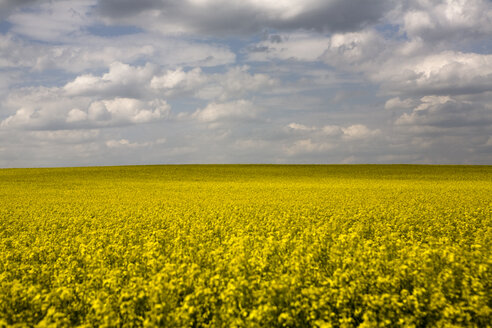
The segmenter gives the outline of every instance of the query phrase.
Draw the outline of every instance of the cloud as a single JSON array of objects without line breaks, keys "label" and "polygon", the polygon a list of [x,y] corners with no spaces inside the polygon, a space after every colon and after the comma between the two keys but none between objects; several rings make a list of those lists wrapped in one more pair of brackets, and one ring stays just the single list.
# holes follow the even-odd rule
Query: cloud
[{"label": "cloud", "polygon": [[200,68],[195,68],[187,72],[183,71],[183,67],[180,67],[175,70],[168,70],[164,75],[160,76],[153,76],[151,83],[151,87],[155,89],[159,89],[170,90],[174,89],[187,90],[192,90],[201,85],[206,81],[206,78],[204,77]]},{"label": "cloud", "polygon": [[360,146],[377,137],[383,135],[380,129],[371,129],[362,124],[355,124],[347,126],[331,125],[326,125],[321,127],[309,126],[297,123],[291,123],[287,125],[287,133],[302,136],[302,139],[297,139],[283,146],[284,153],[289,156],[296,156],[301,154],[320,153],[325,153],[328,151],[338,152],[345,147],[349,146],[353,147],[357,145]]},{"label": "cloud", "polygon": [[276,35],[276,38],[268,38],[249,48],[248,59],[254,61],[288,60],[292,59],[300,61],[317,62],[321,61],[339,70],[356,73],[362,73],[369,82],[377,83],[385,93],[395,95],[422,95],[447,94],[451,95],[479,93],[492,90],[492,55],[447,50],[437,52],[433,52],[418,39],[401,42],[393,40],[387,40],[375,30],[369,29],[359,32],[337,33],[327,37],[311,33]]},{"label": "cloud", "polygon": [[360,32],[336,33],[329,36],[312,32],[298,32],[273,35],[253,45],[248,48],[248,59],[252,61],[291,60],[313,62],[323,62],[331,66],[352,71],[364,71],[370,69],[375,64],[379,64],[378,57],[383,55],[386,48],[391,44],[374,30],[368,29]]},{"label": "cloud", "polygon": [[381,86],[385,91],[396,94],[445,95],[470,94],[479,93],[492,90],[492,55],[484,55],[472,53],[465,53],[450,51],[445,51],[439,53],[418,57],[397,59],[393,58],[388,64],[381,67],[381,70],[369,73],[371,79],[382,84]]},{"label": "cloud", "polygon": [[254,119],[257,115],[261,108],[255,106],[252,102],[245,100],[237,100],[237,101],[225,103],[212,103],[208,105],[203,109],[199,109],[192,114],[191,117],[199,120],[205,122],[213,122],[227,120],[249,120]]},{"label": "cloud", "polygon": [[131,98],[113,98],[115,99],[92,102],[87,111],[87,119],[92,123],[99,126],[108,126],[147,123],[160,120],[164,118],[168,115],[170,108],[168,104],[162,100],[156,100],[145,102]]},{"label": "cloud", "polygon": [[333,145],[327,142],[315,142],[309,138],[296,141],[291,145],[284,146],[284,151],[287,156],[292,156],[309,153],[317,153],[324,152],[334,147]]},{"label": "cloud", "polygon": [[388,43],[375,31],[370,29],[365,31],[351,33],[335,34],[330,37],[328,46],[325,50],[323,56],[324,62],[330,65],[339,67],[340,65],[346,69],[353,69],[354,67],[358,70],[363,70],[368,69],[367,66],[372,64],[377,57],[382,55],[383,49],[386,49]]},{"label": "cloud", "polygon": [[6,68],[33,67],[36,61],[31,58],[35,56],[36,51],[38,47],[14,40],[11,36],[7,35],[0,34],[0,68]]},{"label": "cloud", "polygon": [[151,45],[146,43],[142,40],[133,42],[130,37],[123,37],[110,40],[102,40],[99,38],[89,38],[78,44],[61,44],[53,45],[42,43],[32,43],[10,34],[4,35],[0,34],[0,68],[6,68],[27,69],[32,72],[42,72],[48,70],[62,70],[68,72],[80,72],[90,69],[92,70],[106,67],[116,61],[127,62],[131,62],[151,57],[157,50]]},{"label": "cloud", "polygon": [[33,0],[2,0],[0,3],[0,20],[1,20],[9,16],[12,12],[30,4],[32,4],[41,1]]},{"label": "cloud", "polygon": [[407,109],[412,108],[415,102],[412,98],[407,98],[402,100],[398,97],[394,97],[386,101],[384,107],[386,110],[403,109]]},{"label": "cloud", "polygon": [[287,125],[288,128],[293,130],[296,131],[312,131],[316,130],[316,127],[312,127],[301,124],[295,123],[291,123]]},{"label": "cloud", "polygon": [[161,70],[158,66],[148,63],[143,66],[134,66],[118,62],[113,62],[106,73],[100,75],[82,74],[63,86],[50,88],[36,87],[25,88],[11,93],[4,104],[11,113],[1,121],[0,127],[4,129],[32,129],[36,130],[87,129],[132,125],[153,122],[169,117],[170,107],[163,98],[170,96],[177,97],[186,93],[197,99],[204,99],[212,102],[188,116],[204,122],[226,121],[256,118],[260,109],[250,101],[240,98],[254,92],[265,91],[279,83],[265,74],[258,73],[250,74],[248,66],[232,67],[223,73],[204,74],[199,67],[185,71],[181,68],[166,71],[163,75],[157,73]]},{"label": "cloud", "polygon": [[66,84],[63,88],[69,96],[89,96],[120,97],[124,96],[128,97],[139,98],[147,91],[149,82],[154,75],[155,67],[148,63],[144,66],[140,67],[136,67],[118,62],[115,62],[110,65],[108,73],[98,77],[91,74],[87,74],[79,76],[74,80]]},{"label": "cloud", "polygon": [[342,129],[343,133],[343,137],[347,139],[354,140],[361,139],[365,139],[380,135],[381,131],[378,129],[372,130],[361,124],[355,124]]},{"label": "cloud", "polygon": [[248,0],[244,1],[234,0],[230,1],[216,0],[158,1],[157,0],[131,1],[101,0],[97,9],[100,15],[110,22],[121,22],[135,24],[149,30],[157,30],[165,34],[174,33],[182,33],[212,35],[226,35],[255,33],[267,28],[282,30],[302,29],[324,31],[344,31],[355,30],[367,25],[378,21],[390,7],[390,1],[377,0],[369,2],[362,0],[349,1],[338,0],[326,1],[318,0],[296,1],[291,0],[269,1]]},{"label": "cloud", "polygon": [[98,9],[101,14],[111,17],[125,17],[137,15],[143,11],[154,8],[158,8],[161,1],[159,0],[142,0],[138,1],[126,0],[103,0],[99,2]]},{"label": "cloud", "polygon": [[18,11],[12,14],[8,17],[8,21],[13,24],[12,31],[16,33],[36,40],[51,41],[59,41],[62,39],[80,34],[83,27],[90,25],[93,21],[89,13],[91,9],[97,2],[97,0],[63,0],[54,2],[46,2],[30,8],[30,11]]},{"label": "cloud", "polygon": [[179,67],[174,70],[169,70],[163,75],[153,77],[150,82],[150,87],[159,92],[163,92],[167,96],[173,96],[194,93],[200,88],[207,83],[208,77],[203,74],[201,68],[194,68],[188,71],[184,71],[182,67]]},{"label": "cloud", "polygon": [[370,29],[361,32],[339,33],[326,37],[310,33],[281,35],[274,39],[269,38],[256,44],[249,50],[248,59],[254,61],[288,60],[292,59],[300,61],[315,62],[322,61],[336,69],[354,73],[362,73],[367,82],[376,83],[385,94],[392,95],[409,96],[440,95],[459,95],[480,93],[492,90],[492,55],[448,50],[436,52],[432,51],[421,42],[413,40],[402,42],[390,41],[385,39],[374,30]]},{"label": "cloud", "polygon": [[14,129],[18,128],[35,129],[52,129],[57,130],[64,129],[66,113],[72,108],[82,108],[88,105],[90,101],[86,99],[71,99],[64,96],[63,92],[60,88],[54,87],[49,88],[45,87],[29,87],[17,89],[9,93],[8,97],[2,102],[2,114],[7,114],[8,116],[0,122],[0,129]]},{"label": "cloud", "polygon": [[249,48],[248,58],[252,61],[268,61],[276,59],[284,60],[315,61],[319,60],[326,50],[330,40],[321,35],[310,33],[298,33],[292,33],[280,35],[276,35],[276,38],[269,38],[260,42]]},{"label": "cloud", "polygon": [[96,129],[90,130],[67,130],[45,131],[30,131],[28,134],[37,140],[47,142],[54,142],[64,144],[75,144],[84,143],[88,142],[95,141],[100,137],[100,130]]},{"label": "cloud", "polygon": [[447,0],[445,1],[409,1],[408,7],[403,7],[405,11],[401,13],[399,22],[407,35],[411,38],[421,38],[428,42],[441,43],[455,40],[464,41],[480,38],[488,38],[492,32],[492,3],[487,0]]},{"label": "cloud", "polygon": [[169,70],[163,75],[153,77],[150,85],[154,89],[161,91],[167,96],[174,96],[186,94],[202,99],[209,100],[218,100],[223,102],[228,100],[241,98],[253,92],[264,92],[278,85],[278,81],[265,74],[260,73],[250,74],[248,66],[236,66],[230,68],[224,73],[204,74],[201,69],[197,68],[185,71],[180,67],[174,70]]},{"label": "cloud", "polygon": [[295,123],[291,123],[287,125],[288,131],[299,132],[306,133],[313,136],[322,137],[342,137],[347,140],[367,139],[381,135],[381,130],[377,129],[371,129],[366,126],[362,124],[356,124],[350,125],[345,127],[337,125],[326,125],[322,127],[311,126],[307,126],[302,124]]},{"label": "cloud", "polygon": [[[413,109],[411,113],[405,113],[397,119],[396,124],[402,126],[434,127],[438,128],[455,129],[453,128],[472,126],[492,126],[492,107],[470,102],[457,100],[448,96],[427,96],[420,99],[421,104]],[[424,131],[433,131],[427,129]]]},{"label": "cloud", "polygon": [[258,73],[251,74],[248,72],[249,68],[248,66],[237,66],[227,70],[227,72],[223,74],[215,74],[209,77],[209,84],[200,89],[196,94],[198,98],[209,99],[218,99],[221,101],[243,97],[250,93],[257,92],[265,92],[280,84],[277,80],[272,78],[266,74]]},{"label": "cloud", "polygon": [[131,142],[127,139],[123,139],[115,140],[116,139],[107,140],[105,143],[106,147],[110,148],[121,149],[147,148],[156,145],[161,145],[165,143],[167,139],[163,138],[161,138],[151,142]]},{"label": "cloud", "polygon": [[58,88],[47,89],[43,88],[31,88],[23,91],[31,93],[24,97],[18,98],[14,95],[5,103],[11,108],[20,107],[11,115],[0,121],[0,129],[52,130],[83,129],[131,125],[158,121],[164,119],[169,115],[170,107],[163,99],[156,99],[145,101],[132,98],[124,98],[118,97],[110,99],[91,101],[87,98],[75,97],[66,97],[62,89]]},{"label": "cloud", "polygon": [[339,163],[344,162],[454,162],[489,163],[492,155],[490,144],[492,101],[492,2],[484,0],[378,0],[374,1],[312,0],[229,0],[59,0],[0,0],[0,152],[0,165],[95,164],[205,162]]},{"label": "cloud", "polygon": [[235,62],[235,55],[226,46],[202,43],[142,34],[115,37],[111,39],[91,36],[77,38],[78,42],[56,44],[34,43],[23,40],[10,34],[4,35],[0,33],[0,67],[15,68],[24,68],[37,72],[42,72],[48,70],[58,69],[70,72],[80,72],[105,68],[115,62],[129,63],[142,62],[149,62],[158,65],[172,66],[183,65],[207,67],[229,64]]},{"label": "cloud", "polygon": [[269,142],[259,139],[241,139],[236,141],[235,140],[234,147],[239,149],[240,150],[253,150],[264,149],[268,147],[269,146]]}]

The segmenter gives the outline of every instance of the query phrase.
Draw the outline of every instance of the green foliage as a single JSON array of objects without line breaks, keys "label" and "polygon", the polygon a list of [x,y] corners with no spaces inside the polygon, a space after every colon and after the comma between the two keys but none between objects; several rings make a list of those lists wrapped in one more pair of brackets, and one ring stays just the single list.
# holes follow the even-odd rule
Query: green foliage
[{"label": "green foliage", "polygon": [[490,327],[492,300],[491,239],[492,167],[488,166],[206,166],[163,166],[0,170],[0,326],[69,327],[356,327]]}]

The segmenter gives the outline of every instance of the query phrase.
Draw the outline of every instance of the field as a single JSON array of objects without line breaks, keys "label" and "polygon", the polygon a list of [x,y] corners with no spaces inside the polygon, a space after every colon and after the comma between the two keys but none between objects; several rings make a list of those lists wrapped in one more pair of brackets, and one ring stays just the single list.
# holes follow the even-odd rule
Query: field
[{"label": "field", "polygon": [[492,315],[492,166],[451,166],[363,165],[359,166],[192,165],[38,169],[0,169],[0,326],[177,327],[490,327]]}]

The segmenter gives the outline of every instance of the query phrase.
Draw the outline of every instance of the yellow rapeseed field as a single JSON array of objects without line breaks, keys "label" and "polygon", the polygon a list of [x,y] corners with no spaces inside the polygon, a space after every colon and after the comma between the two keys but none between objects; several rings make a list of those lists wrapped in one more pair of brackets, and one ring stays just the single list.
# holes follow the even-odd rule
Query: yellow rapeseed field
[{"label": "yellow rapeseed field", "polygon": [[490,327],[492,315],[492,166],[363,166],[191,165],[37,169],[0,169],[0,326],[29,327],[141,327]]}]

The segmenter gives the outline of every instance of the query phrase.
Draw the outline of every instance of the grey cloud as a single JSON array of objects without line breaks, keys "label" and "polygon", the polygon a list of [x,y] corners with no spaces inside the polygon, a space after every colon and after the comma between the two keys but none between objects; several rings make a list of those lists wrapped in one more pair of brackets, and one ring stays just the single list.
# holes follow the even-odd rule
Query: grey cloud
[{"label": "grey cloud", "polygon": [[252,61],[267,61],[279,59],[284,60],[311,61],[319,61],[322,57],[329,45],[330,39],[322,35],[316,33],[296,32],[297,33],[292,33],[281,35],[282,41],[281,43],[274,41],[270,39],[264,40],[252,46],[252,50],[264,50],[262,51],[248,51],[248,59]]},{"label": "grey cloud", "polygon": [[[160,0],[141,0],[137,1],[133,0],[100,0],[97,9],[101,15],[116,18],[125,17],[135,15],[147,10],[160,7],[164,1]],[[166,1],[169,3],[172,1]],[[177,1],[174,2],[178,3]]]},{"label": "grey cloud", "polygon": [[39,0],[3,0],[1,1],[0,2],[0,21],[10,15],[13,10],[21,8],[24,6],[38,2],[42,2]]},{"label": "grey cloud", "polygon": [[346,1],[342,0],[323,1],[319,0],[285,4],[285,3],[213,0],[200,3],[196,3],[189,1],[159,1],[155,0],[133,1],[102,0],[99,4],[98,11],[104,17],[110,18],[116,22],[121,21],[131,22],[149,29],[157,28],[164,32],[190,32],[198,34],[206,34],[225,35],[258,32],[266,28],[281,29],[304,29],[335,32],[357,30],[364,26],[379,21],[392,6],[392,1],[384,0],[367,1],[363,0]]},{"label": "grey cloud", "polygon": [[382,0],[369,1],[361,0],[348,1],[344,0],[334,0],[332,1],[320,1],[297,16],[287,20],[283,20],[273,23],[279,28],[291,28],[296,29],[300,28],[334,32],[358,30],[363,27],[378,22],[392,6],[392,1]]},{"label": "grey cloud", "polygon": [[251,53],[258,52],[268,52],[270,48],[267,46],[258,46],[252,45],[254,46],[249,46],[247,49],[247,51]]},{"label": "grey cloud", "polygon": [[269,38],[270,41],[274,43],[281,43],[283,41],[281,35],[271,35]]}]

